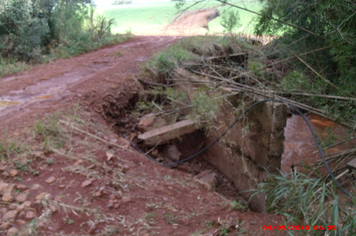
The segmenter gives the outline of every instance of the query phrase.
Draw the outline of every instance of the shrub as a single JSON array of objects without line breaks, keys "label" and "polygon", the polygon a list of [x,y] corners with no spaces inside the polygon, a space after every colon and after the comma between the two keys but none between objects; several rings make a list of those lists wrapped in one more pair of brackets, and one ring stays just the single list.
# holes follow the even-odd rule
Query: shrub
[{"label": "shrub", "polygon": [[29,62],[42,60],[42,55],[47,53],[54,52],[61,56],[75,55],[94,50],[103,45],[110,44],[118,38],[116,36],[109,40],[105,39],[110,35],[110,28],[114,22],[96,14],[94,7],[90,4],[91,0],[75,0],[71,1],[57,0],[40,0],[36,1],[26,0],[0,0],[0,56],[4,58]]}]

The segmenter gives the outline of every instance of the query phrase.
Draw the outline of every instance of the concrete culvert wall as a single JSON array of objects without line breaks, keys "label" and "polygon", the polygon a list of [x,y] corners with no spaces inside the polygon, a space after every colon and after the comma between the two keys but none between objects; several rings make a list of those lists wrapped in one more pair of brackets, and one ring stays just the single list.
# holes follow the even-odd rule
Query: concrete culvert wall
[{"label": "concrete culvert wall", "polygon": [[[233,181],[243,197],[248,201],[252,193],[247,191],[256,188],[259,183],[265,181],[267,177],[267,171],[270,173],[277,173],[281,166],[281,157],[283,153],[284,129],[286,124],[287,112],[286,106],[283,104],[269,102],[267,103],[262,103],[248,112],[244,118],[239,122],[217,143],[206,151],[203,158],[215,167]],[[215,122],[217,128],[211,130],[209,136],[205,138],[205,143],[209,144],[218,137],[233,123],[236,118],[232,107],[228,106],[224,106]],[[252,211],[263,212],[266,210],[265,201],[265,196],[257,195],[251,199],[249,207]]]},{"label": "concrete culvert wall", "polygon": [[[250,199],[252,194],[251,190],[257,188],[259,183],[266,181],[268,173],[277,174],[281,167],[281,157],[283,153],[284,130],[287,118],[287,107],[283,104],[267,102],[254,107],[221,139],[204,152],[202,154],[204,159],[231,180],[245,200],[249,200],[249,209],[258,212],[266,211],[265,195],[256,195]],[[233,95],[231,88],[218,88],[225,85],[219,80],[215,80],[201,73],[194,73],[182,68],[176,68],[170,75],[169,82],[176,81],[177,83],[172,86],[175,91],[184,95],[185,99],[178,101],[173,99],[170,105],[176,109],[181,109],[176,123],[153,129],[139,134],[138,139],[150,149],[163,144],[168,146],[160,148],[161,156],[170,156],[172,162],[184,159],[183,155],[184,147],[172,140],[191,134],[202,127],[208,129],[206,136],[202,138],[203,145],[197,144],[197,152],[214,141],[232,125],[239,114],[250,105],[263,99],[252,95],[241,96],[245,93]],[[222,63],[228,65],[233,62],[242,70],[247,67],[248,54],[243,52],[238,46],[232,51],[223,48],[224,53],[212,56],[208,55],[204,60],[206,67],[201,67],[200,71],[208,70],[212,66]],[[160,123],[157,119],[150,118],[154,125]],[[226,101],[215,107],[221,97]],[[158,159],[170,162],[167,158]],[[156,80],[155,83],[163,83],[159,80]],[[190,107],[186,109],[187,105],[195,105]],[[158,76],[153,76],[158,79],[162,79]]]}]

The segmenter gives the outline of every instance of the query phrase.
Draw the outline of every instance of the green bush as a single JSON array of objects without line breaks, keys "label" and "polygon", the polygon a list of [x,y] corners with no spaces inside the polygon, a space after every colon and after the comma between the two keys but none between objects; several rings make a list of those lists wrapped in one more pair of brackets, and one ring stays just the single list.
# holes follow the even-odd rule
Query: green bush
[{"label": "green bush", "polygon": [[222,18],[221,23],[222,27],[223,27],[225,32],[231,34],[233,33],[233,31],[241,27],[240,19],[239,14],[237,11],[229,10],[231,11],[224,12],[221,17]]},{"label": "green bush", "polygon": [[[305,90],[305,92],[350,97],[356,97],[356,44],[354,43],[356,38],[356,5],[351,1],[343,1],[327,0],[320,2],[309,0],[294,1],[262,0],[264,4],[264,8],[255,29],[255,33],[260,35],[271,34],[283,31],[283,36],[274,42],[274,47],[277,48],[279,53],[275,55],[281,58],[290,57],[319,49],[323,49],[322,50],[302,56],[302,60],[295,59],[293,64],[295,69],[306,74],[309,79],[302,82],[298,76],[294,78],[295,85],[292,85],[293,78],[292,74],[284,80],[284,84],[289,89]],[[340,120],[356,122],[356,112],[354,101],[345,101],[317,98],[312,97],[310,100],[314,106],[340,117]],[[314,71],[316,71],[331,82],[334,86],[323,84]],[[309,80],[311,86],[306,86]],[[271,54],[269,58],[275,58]]]}]

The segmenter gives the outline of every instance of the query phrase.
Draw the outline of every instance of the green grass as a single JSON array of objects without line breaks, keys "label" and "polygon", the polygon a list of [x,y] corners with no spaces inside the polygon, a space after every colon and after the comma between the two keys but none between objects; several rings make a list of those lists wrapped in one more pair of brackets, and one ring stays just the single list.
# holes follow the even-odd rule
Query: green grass
[{"label": "green grass", "polygon": [[25,150],[25,147],[15,140],[8,137],[7,130],[6,130],[3,137],[0,138],[0,161],[6,161],[10,160],[12,155],[17,154]]},{"label": "green grass", "polygon": [[156,27],[165,25],[169,24],[170,21],[177,11],[175,7],[175,3],[168,2],[170,3],[141,4],[137,4],[118,6],[114,6],[110,9],[104,10],[104,15],[110,19],[114,17],[116,25],[112,29],[112,33],[123,33],[127,31],[131,31],[133,33],[140,31],[149,30]]},{"label": "green grass", "polygon": [[26,70],[31,68],[31,65],[28,64],[24,62],[18,62],[15,60],[8,60],[1,57],[0,58],[0,77],[11,75],[17,73],[21,71]]},{"label": "green grass", "polygon": [[322,232],[314,230],[315,225],[326,227],[336,225],[336,231],[331,231],[332,235],[355,235],[356,217],[355,199],[351,199],[339,201],[338,190],[336,186],[326,186],[322,178],[311,177],[301,172],[293,172],[289,174],[270,175],[267,181],[259,184],[259,188],[255,190],[254,194],[263,193],[267,195],[267,204],[268,212],[272,212],[284,216],[286,221],[285,224],[289,225],[293,224],[298,225],[310,225],[310,230],[304,235],[324,235],[325,231]]},{"label": "green grass", "polygon": [[[133,33],[152,30],[154,28],[170,24],[177,16],[178,11],[175,7],[175,2],[166,2],[164,3],[154,3],[136,4],[117,6],[113,6],[108,9],[103,10],[104,15],[109,19],[114,18],[117,24],[112,28],[114,33],[123,33],[129,31]],[[245,11],[234,9],[234,11],[239,11],[242,26],[237,30],[242,32],[246,29],[252,29],[250,22],[256,16],[251,13]],[[255,1],[244,4],[240,1],[235,4],[257,12],[262,9],[262,5],[259,1]],[[210,33],[222,33],[224,28],[220,25],[221,19],[220,17],[209,23]],[[221,4],[216,1],[206,1],[196,5],[189,9],[189,11],[208,8],[219,5]],[[226,6],[221,9],[224,12],[231,9],[231,7]],[[187,2],[187,7],[193,3],[191,2]]]}]

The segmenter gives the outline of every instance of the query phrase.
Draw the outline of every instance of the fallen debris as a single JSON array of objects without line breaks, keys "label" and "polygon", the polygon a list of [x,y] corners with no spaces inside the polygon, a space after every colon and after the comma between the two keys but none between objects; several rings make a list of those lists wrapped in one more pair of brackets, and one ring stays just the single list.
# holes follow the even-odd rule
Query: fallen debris
[{"label": "fallen debris", "polygon": [[166,142],[173,139],[185,134],[194,132],[197,128],[195,125],[194,121],[193,121],[189,119],[187,120],[181,121],[174,124],[155,129],[142,134],[138,135],[138,138],[143,141],[146,145],[150,145],[152,146],[165,143]]}]

